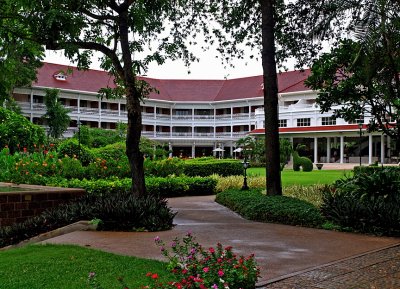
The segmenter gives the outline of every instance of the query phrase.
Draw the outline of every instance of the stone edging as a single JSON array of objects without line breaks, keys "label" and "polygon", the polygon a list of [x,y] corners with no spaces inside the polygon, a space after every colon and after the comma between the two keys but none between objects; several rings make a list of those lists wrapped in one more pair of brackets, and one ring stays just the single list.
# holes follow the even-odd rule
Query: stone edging
[{"label": "stone edging", "polygon": [[0,251],[21,247],[30,244],[32,244],[44,241],[51,238],[70,233],[76,231],[83,231],[96,230],[97,226],[93,224],[90,223],[90,221],[80,221],[73,223],[63,227],[44,233],[41,234],[31,238],[20,242],[20,243],[14,245],[10,245],[2,248],[0,248]]}]

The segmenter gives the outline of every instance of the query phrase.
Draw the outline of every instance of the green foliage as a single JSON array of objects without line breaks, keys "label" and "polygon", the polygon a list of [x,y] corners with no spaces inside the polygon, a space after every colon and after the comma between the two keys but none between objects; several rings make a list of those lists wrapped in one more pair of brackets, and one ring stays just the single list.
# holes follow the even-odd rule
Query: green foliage
[{"label": "green foliage", "polygon": [[146,159],[144,163],[146,176],[168,177],[173,175],[177,176],[182,175],[184,171],[185,161],[182,160],[178,158],[167,158],[169,159],[157,160],[159,161],[155,160]]},{"label": "green foliage", "polygon": [[296,185],[292,185],[283,187],[283,195],[301,200],[303,200],[314,205],[314,206],[318,208],[322,205],[323,201],[323,193],[322,193],[326,185],[319,184],[307,185],[307,186],[295,184]]},{"label": "green foliage", "polygon": [[216,201],[221,204],[238,213],[245,218],[251,220],[263,222],[268,222],[310,227],[320,227],[324,223],[324,219],[318,209],[308,202],[294,198],[283,196],[266,196],[261,194],[259,190],[251,190],[247,191],[237,190],[229,190],[217,194]]},{"label": "green foliage", "polygon": [[81,161],[82,165],[87,166],[93,160],[93,156],[89,149],[84,145],[81,144],[79,145],[78,141],[74,139],[66,139],[66,140],[59,144],[58,148],[57,149],[59,158],[64,158],[62,157],[67,156],[71,158],[77,158]]},{"label": "green foliage", "polygon": [[[146,188],[148,193],[152,195],[164,197],[170,197],[196,195],[209,195],[214,194],[217,182],[216,179],[204,177],[171,177],[167,178],[153,177],[148,177],[146,180]],[[85,189],[87,193],[96,195],[115,194],[119,192],[130,192],[131,188],[131,180],[127,178],[123,179],[114,178],[93,180],[85,180],[73,179],[69,180],[57,178],[50,178],[47,185],[76,188],[81,188]]]},{"label": "green foliage", "polygon": [[349,227],[362,232],[400,236],[400,212],[399,208],[400,204],[400,175],[397,170],[383,168],[370,173],[359,173],[352,177],[342,179],[335,182],[332,187],[328,187],[324,190],[323,203],[321,210],[327,219],[343,227]]},{"label": "green foliage", "polygon": [[280,146],[279,150],[280,152],[280,156],[281,172],[287,163],[288,162],[293,151],[293,148],[291,143],[288,139],[284,138],[280,138],[279,141]]},{"label": "green foliage", "polygon": [[[125,134],[121,134],[121,132],[117,130],[108,130],[100,128],[90,128],[86,126],[81,126],[80,136],[81,140],[81,143],[85,145],[90,148],[99,148],[116,143],[125,141]],[[75,132],[74,138],[79,139],[79,132]]]},{"label": "green foliage", "polygon": [[56,139],[61,138],[65,130],[69,127],[70,122],[70,118],[68,114],[70,111],[63,106],[59,101],[59,89],[46,89],[45,100],[45,104],[47,110],[43,117],[46,121],[49,128],[48,136],[52,137]]},{"label": "green foliage", "polygon": [[398,166],[387,166],[383,167],[377,166],[355,166],[353,169],[354,175],[356,176],[360,174],[373,174],[380,171],[384,169],[386,171],[391,171],[395,172],[400,173],[400,167]]},{"label": "green foliage", "polygon": [[13,110],[12,106],[16,107],[12,96],[13,88],[28,86],[36,79],[36,71],[41,66],[44,55],[44,46],[34,42],[30,36],[29,30],[11,16],[18,12],[20,7],[12,1],[1,1],[0,4],[0,66],[0,108],[4,105],[8,108]]},{"label": "green foliage", "polygon": [[47,210],[40,215],[9,227],[0,227],[0,247],[18,243],[18,242],[45,232],[82,220],[101,219],[101,225],[99,224],[98,229],[105,230],[120,230],[124,231],[145,230],[153,231],[166,230],[171,228],[174,215],[168,207],[166,201],[152,196],[141,197],[139,198],[128,192],[120,191],[115,194],[104,194],[100,195],[88,194],[68,204],[64,204],[52,209]]},{"label": "green foliage", "polygon": [[295,151],[292,152],[293,158],[293,170],[296,171],[300,171],[300,169],[301,167],[304,172],[311,172],[313,169],[313,164],[311,160],[309,158],[305,157],[300,157],[298,151],[303,146],[298,146]]},{"label": "green foliage", "polygon": [[9,147],[11,154],[24,148],[31,151],[36,147],[41,146],[45,141],[45,135],[44,130],[42,127],[33,124],[23,116],[2,107],[0,107],[0,148]]},{"label": "green foliage", "polygon": [[[212,176],[217,182],[216,190],[217,192],[221,192],[230,189],[240,189],[243,185],[244,177],[239,175],[229,176],[225,176],[225,177],[217,175],[212,175]],[[248,176],[247,181],[249,187],[253,189],[262,189],[266,187],[266,180],[265,176],[259,177],[261,176]]]},{"label": "green foliage", "polygon": [[[168,249],[164,241],[159,238],[155,238],[155,243],[160,247],[162,254],[169,262],[168,266],[174,274],[176,282],[169,282],[168,285],[160,283],[158,280],[147,286],[150,289],[157,289],[161,288],[165,289],[188,288],[217,288],[231,288],[254,289],[260,272],[255,260],[254,254],[247,257],[239,256],[233,253],[232,246],[225,247],[219,242],[216,247],[211,247],[207,249],[195,241],[195,239],[191,233],[187,233],[182,239],[176,238],[173,241],[174,246]],[[177,286],[177,284],[183,284],[183,286]]]},{"label": "green foliage", "polygon": [[237,160],[217,160],[199,161],[196,159],[191,160],[184,161],[184,174],[190,176],[208,176],[213,174],[217,174],[222,176],[237,175],[243,175],[243,166],[241,162]]}]

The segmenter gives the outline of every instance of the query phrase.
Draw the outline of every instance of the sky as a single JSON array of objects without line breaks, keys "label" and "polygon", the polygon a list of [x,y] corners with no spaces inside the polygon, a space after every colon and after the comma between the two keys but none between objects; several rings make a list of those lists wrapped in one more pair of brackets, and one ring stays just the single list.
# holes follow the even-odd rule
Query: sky
[{"label": "sky", "polygon": [[[161,66],[155,64],[151,64],[146,75],[148,77],[160,79],[228,79],[245,77],[258,75],[262,75],[262,69],[261,60],[250,59],[250,56],[242,60],[234,60],[233,63],[235,66],[234,68],[230,67],[224,68],[219,59],[215,59],[216,52],[210,51],[205,52],[201,51],[195,52],[201,60],[197,63],[193,63],[189,68],[185,67],[182,61],[168,61]],[[47,51],[46,53],[45,62],[49,62],[54,63],[70,65],[74,66],[74,64],[63,56],[62,52]],[[99,64],[95,55],[93,58],[93,62],[90,68],[95,69],[99,69]],[[248,52],[249,56],[254,53]],[[190,75],[188,72],[190,69]]]}]

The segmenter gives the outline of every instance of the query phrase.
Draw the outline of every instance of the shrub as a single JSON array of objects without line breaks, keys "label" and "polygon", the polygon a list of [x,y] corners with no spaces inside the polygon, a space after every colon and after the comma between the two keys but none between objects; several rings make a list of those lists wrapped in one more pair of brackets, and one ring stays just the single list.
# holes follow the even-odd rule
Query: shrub
[{"label": "shrub", "polygon": [[394,171],[398,173],[400,173],[400,166],[387,166],[383,167],[379,166],[355,166],[353,170],[354,174],[354,175],[361,174],[372,174],[376,172],[380,171],[384,169],[386,171]]},{"label": "shrub", "polygon": [[27,118],[13,111],[0,107],[0,148],[3,148],[7,146],[12,154],[17,151],[24,148],[29,151],[33,151],[35,147],[41,146],[45,141],[45,133],[43,128],[30,122]]},{"label": "shrub", "polygon": [[283,187],[283,195],[286,196],[303,200],[312,204],[316,207],[319,208],[322,204],[323,200],[323,192],[325,188],[325,185],[315,184],[317,185],[310,185],[306,186],[300,185],[293,185],[285,187]]},{"label": "shrub", "polygon": [[217,194],[216,201],[221,204],[240,214],[242,216],[247,219],[256,221],[277,223],[310,227],[321,227],[324,221],[324,219],[318,209],[308,202],[289,197],[281,196],[265,196],[258,190],[240,191],[242,190],[229,190]]},{"label": "shrub", "polygon": [[300,157],[297,151],[294,151],[293,154],[293,170],[295,171],[299,171],[301,167],[303,171],[306,172],[311,172],[313,169],[313,164],[311,160],[309,158],[305,157]]},{"label": "shrub", "polygon": [[[156,177],[150,178],[146,178],[146,188],[148,193],[153,195],[165,197],[171,197],[193,195],[209,195],[215,193],[216,182],[217,181],[211,178],[191,177],[157,178]],[[53,178],[48,180],[48,184],[54,186],[77,188],[81,188],[85,189],[87,193],[96,195],[115,194],[121,191],[130,192],[131,186],[131,179],[121,179],[115,178],[95,180],[77,180],[79,179],[68,180]]]},{"label": "shrub", "polygon": [[389,169],[379,169],[372,173],[359,173],[352,177],[342,179],[335,182],[333,186],[325,188],[323,196],[323,204],[320,209],[327,219],[343,227],[348,227],[361,232],[399,236],[400,234],[400,185],[400,175],[397,170]]},{"label": "shrub", "polygon": [[158,160],[154,160],[146,159],[144,163],[145,173],[148,176],[166,177],[171,176],[173,175],[178,176],[183,174],[184,161],[178,158],[167,158],[169,159]]},{"label": "shrub", "polygon": [[58,146],[58,156],[59,158],[63,158],[64,156],[68,156],[71,158],[77,158],[81,161],[82,165],[87,166],[93,159],[93,157],[90,151],[86,146],[82,144],[79,147],[79,144],[77,140],[73,139],[67,139]]},{"label": "shrub", "polygon": [[[216,192],[221,192],[230,189],[240,189],[243,185],[243,180],[244,182],[243,176],[238,175],[234,176],[230,176],[222,177],[217,175],[213,175],[212,178],[214,178],[217,182],[216,188]],[[254,189],[261,189],[266,187],[266,178],[263,176],[251,176],[247,178],[247,181],[249,188]]]},{"label": "shrub", "polygon": [[126,178],[130,176],[130,169],[129,164],[127,158],[121,160],[115,159],[111,159],[105,160],[107,159],[96,158],[87,166],[85,170],[85,174],[87,178],[95,179],[106,178],[111,177]]},{"label": "shrub", "polygon": [[138,198],[129,193],[121,191],[116,194],[90,195],[86,195],[71,203],[62,205],[44,212],[40,215],[29,219],[22,223],[19,223],[12,226],[0,228],[0,247],[15,244],[21,241],[39,234],[53,230],[80,220],[101,219],[98,229],[105,230],[143,230],[154,231],[170,229],[172,225],[173,218],[175,214],[168,208],[165,200],[149,196]]},{"label": "shrub", "polygon": [[184,174],[190,176],[208,176],[213,174],[217,174],[221,176],[239,175],[243,175],[243,167],[242,163],[238,160],[214,160],[202,161],[192,160],[188,160],[184,162]]},{"label": "shrub", "polygon": [[[148,288],[231,288],[254,289],[259,275],[259,269],[257,267],[254,255],[246,257],[235,255],[232,251],[232,246],[224,247],[219,242],[215,248],[211,247],[207,250],[195,241],[192,235],[189,233],[181,239],[175,238],[169,250],[164,242],[157,237],[155,239],[156,244],[161,248],[162,254],[166,257],[169,262],[168,266],[176,276],[176,283],[170,282],[171,286],[164,284],[153,284]],[[147,275],[153,279],[156,279],[152,273]]]},{"label": "shrub", "polygon": [[105,147],[95,148],[91,149],[91,152],[94,157],[97,158],[103,159],[108,161],[111,160],[125,160],[127,161],[126,151],[126,147],[125,143],[121,142],[117,142],[109,145],[103,146]]}]

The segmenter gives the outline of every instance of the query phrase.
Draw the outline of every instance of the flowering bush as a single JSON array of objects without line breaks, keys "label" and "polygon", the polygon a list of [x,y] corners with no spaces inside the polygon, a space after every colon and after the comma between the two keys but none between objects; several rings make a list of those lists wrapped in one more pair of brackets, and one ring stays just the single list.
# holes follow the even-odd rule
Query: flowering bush
[{"label": "flowering bush", "polygon": [[195,288],[206,289],[253,289],[259,276],[259,271],[253,254],[246,258],[242,256],[236,256],[232,251],[232,246],[224,247],[218,242],[216,248],[212,247],[205,249],[195,241],[193,235],[189,233],[181,241],[176,237],[168,250],[165,244],[159,237],[155,238],[155,242],[160,248],[162,253],[169,261],[169,267],[177,277],[177,281],[171,282],[164,284],[158,282],[158,275],[153,273],[147,273],[153,284],[143,287],[150,289],[156,288],[177,289]]},{"label": "flowering bush", "polygon": [[[150,272],[146,274],[151,284],[141,287],[141,289],[225,289],[254,289],[257,280],[259,276],[259,269],[256,265],[255,259],[253,254],[246,258],[242,256],[238,256],[233,253],[231,245],[224,248],[219,242],[216,247],[212,247],[205,249],[196,242],[192,234],[188,233],[181,239],[175,238],[170,245],[170,249],[166,249],[166,244],[158,237],[155,238],[155,242],[160,248],[162,253],[169,261],[168,267],[176,277],[176,280],[167,282],[161,281],[158,273]],[[92,289],[102,289],[95,277],[95,273],[91,272],[88,277],[88,283]],[[123,289],[130,289],[124,282],[122,278],[117,278]]]}]

